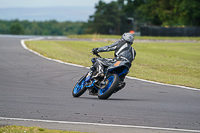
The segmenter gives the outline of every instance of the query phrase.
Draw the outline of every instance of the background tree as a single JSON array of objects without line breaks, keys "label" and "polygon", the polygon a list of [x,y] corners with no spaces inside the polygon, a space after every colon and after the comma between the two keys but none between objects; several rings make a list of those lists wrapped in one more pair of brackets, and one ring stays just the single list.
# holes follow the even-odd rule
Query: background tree
[{"label": "background tree", "polygon": [[118,3],[116,2],[112,2],[107,4],[104,2],[100,0],[98,4],[95,6],[96,10],[94,14],[95,15],[91,15],[89,20],[88,23],[85,24],[86,29],[87,28],[86,32],[89,33],[109,34],[120,34],[121,20],[121,19],[123,16],[123,14],[122,14]]},{"label": "background tree", "polygon": [[0,34],[16,34],[35,35],[62,35],[79,34],[83,34],[84,30],[81,26],[85,23],[83,22],[72,22],[68,21],[64,22],[58,22],[54,20],[46,21],[43,22],[39,21],[38,22],[36,21],[30,22],[26,20],[22,21],[16,20],[5,21],[7,20],[0,20]]},{"label": "background tree", "polygon": [[[94,15],[90,16],[90,18],[88,22],[89,27],[90,25],[90,31],[88,32],[97,32],[101,34],[109,34],[109,30],[116,30],[113,23],[111,22],[115,21],[114,14],[111,14],[111,10],[113,9],[108,9],[109,4],[108,6],[105,2],[99,1],[99,3],[95,6],[96,10]],[[113,6],[115,5],[111,5],[111,7]]]},{"label": "background tree", "polygon": [[94,15],[90,16],[88,23],[85,23],[84,26],[86,29],[86,33],[90,33],[111,34],[122,34],[129,31],[133,28],[132,24],[127,23],[127,18],[134,18],[134,31],[135,30],[139,29],[141,24],[144,24],[160,26],[200,26],[200,0],[119,0],[116,2],[112,2],[107,4],[100,0],[98,4],[95,6],[96,10]]},{"label": "background tree", "polygon": [[200,1],[198,0],[146,0],[144,4],[140,5],[137,9],[139,16],[143,16],[144,20],[142,21],[146,21],[149,22],[153,25],[162,25],[175,26],[179,25],[192,26],[200,26]]},{"label": "background tree", "polygon": [[18,23],[14,23],[16,24],[12,24],[10,28],[10,33],[13,34],[17,35],[24,34],[24,30],[22,26]]},{"label": "background tree", "polygon": [[200,1],[198,0],[179,0],[177,1],[175,6],[177,7],[175,11],[177,14],[178,21],[184,24],[184,25],[193,26],[200,26]]}]

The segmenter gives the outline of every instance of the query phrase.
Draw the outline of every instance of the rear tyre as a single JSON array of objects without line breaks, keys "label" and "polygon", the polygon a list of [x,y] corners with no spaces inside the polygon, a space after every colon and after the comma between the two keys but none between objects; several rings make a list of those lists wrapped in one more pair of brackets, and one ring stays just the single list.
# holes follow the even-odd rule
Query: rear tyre
[{"label": "rear tyre", "polygon": [[87,89],[85,80],[86,78],[86,76],[82,76],[84,77],[81,77],[74,87],[72,93],[72,94],[74,97],[78,97],[82,95]]},{"label": "rear tyre", "polygon": [[113,93],[117,87],[119,83],[120,79],[118,75],[116,74],[109,74],[106,79],[106,85],[98,90],[98,98],[101,99],[108,99]]}]

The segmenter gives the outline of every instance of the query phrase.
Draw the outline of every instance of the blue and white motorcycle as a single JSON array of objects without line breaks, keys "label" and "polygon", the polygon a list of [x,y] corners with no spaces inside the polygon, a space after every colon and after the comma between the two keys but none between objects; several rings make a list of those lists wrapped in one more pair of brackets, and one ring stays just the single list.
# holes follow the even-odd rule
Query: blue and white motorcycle
[{"label": "blue and white motorcycle", "polygon": [[[128,73],[131,66],[131,63],[127,61],[117,61],[117,60],[111,65],[107,65],[107,64],[102,62],[103,65],[105,69],[104,72],[104,76],[97,79],[92,77],[97,73],[96,69],[90,69],[87,73],[87,74],[81,77],[76,84],[73,89],[72,94],[75,97],[79,97],[87,90],[89,90],[89,94],[92,95],[97,95],[99,99],[107,99],[114,93],[115,93],[123,88],[125,85],[124,79],[125,77]],[[93,58],[92,60],[93,66],[95,62],[95,58]],[[99,57],[99,58],[104,59],[98,54],[95,55]],[[95,67],[90,67],[93,68]]]}]

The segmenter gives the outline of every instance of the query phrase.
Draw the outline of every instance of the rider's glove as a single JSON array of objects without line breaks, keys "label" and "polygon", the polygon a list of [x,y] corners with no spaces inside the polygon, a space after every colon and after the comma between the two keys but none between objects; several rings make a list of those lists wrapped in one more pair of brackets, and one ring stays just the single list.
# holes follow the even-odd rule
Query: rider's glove
[{"label": "rider's glove", "polygon": [[98,54],[98,48],[93,48],[92,50],[93,54],[96,54],[94,55]]}]

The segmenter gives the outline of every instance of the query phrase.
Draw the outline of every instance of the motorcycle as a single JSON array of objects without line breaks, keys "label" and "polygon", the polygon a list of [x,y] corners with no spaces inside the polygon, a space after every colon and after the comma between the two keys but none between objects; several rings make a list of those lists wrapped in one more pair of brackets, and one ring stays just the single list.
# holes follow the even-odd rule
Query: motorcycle
[{"label": "motorcycle", "polygon": [[[125,85],[124,79],[125,77],[128,73],[131,66],[131,63],[127,61],[122,61],[116,60],[110,65],[107,64],[103,62],[102,63],[105,69],[104,72],[105,72],[103,77],[95,78],[92,77],[97,73],[97,71],[94,66],[93,68],[95,62],[95,58],[92,58],[92,62],[93,64],[91,68],[87,73],[87,74],[81,77],[77,82],[74,87],[72,91],[72,95],[75,97],[79,97],[87,90],[89,90],[89,94],[92,95],[97,95],[99,99],[108,99],[112,94],[117,92],[122,89]],[[98,57],[104,59],[98,54],[94,54]]]}]

